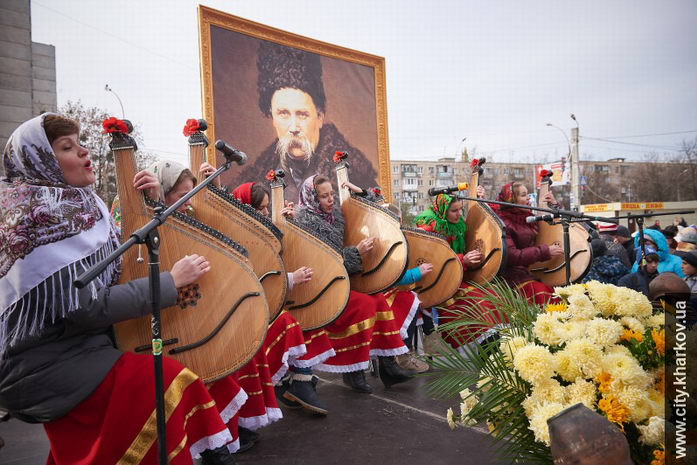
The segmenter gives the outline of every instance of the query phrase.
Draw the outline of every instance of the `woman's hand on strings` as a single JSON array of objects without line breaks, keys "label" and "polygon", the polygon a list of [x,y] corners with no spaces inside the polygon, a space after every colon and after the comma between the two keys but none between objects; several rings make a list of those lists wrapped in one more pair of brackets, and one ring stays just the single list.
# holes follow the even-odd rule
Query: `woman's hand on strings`
[{"label": "woman's hand on strings", "polygon": [[160,183],[157,177],[152,173],[146,170],[142,170],[135,175],[133,182],[135,188],[146,193],[152,200],[162,200],[164,196],[163,196]]},{"label": "woman's hand on strings", "polygon": [[549,246],[549,249],[551,257],[554,257],[564,255],[564,250],[562,246],[556,244],[552,244],[554,245]]},{"label": "woman's hand on strings", "polygon": [[281,214],[286,217],[291,218],[291,219],[295,217],[296,213],[294,203],[286,201],[285,200],[285,205],[281,211]]},{"label": "woman's hand on strings", "polygon": [[348,181],[346,181],[342,184],[341,188],[346,188],[348,189],[354,193],[362,193],[363,189],[355,185]]},{"label": "woman's hand on strings", "polygon": [[[206,178],[213,174],[216,170],[216,168],[207,162],[203,162],[200,166],[199,173]],[[217,187],[221,187],[220,181],[220,177],[216,177],[212,182]]]},{"label": "woman's hand on strings", "polygon": [[204,257],[197,254],[187,255],[175,263],[170,272],[174,280],[175,287],[179,288],[191,284],[197,280],[211,269],[210,263]]},{"label": "woman's hand on strings", "polygon": [[433,265],[430,263],[426,263],[419,265],[419,269],[422,277],[433,271]]},{"label": "woman's hand on strings", "polygon": [[293,284],[303,284],[309,282],[312,278],[314,271],[310,268],[306,267],[302,267],[292,272],[293,278]]},{"label": "woman's hand on strings", "polygon": [[478,265],[482,261],[483,255],[479,250],[473,250],[468,252],[464,255],[463,260],[464,264],[468,266]]},{"label": "woman's hand on strings", "polygon": [[364,255],[372,251],[374,246],[374,238],[370,237],[371,238],[366,238],[360,241],[356,247],[361,255]]}]

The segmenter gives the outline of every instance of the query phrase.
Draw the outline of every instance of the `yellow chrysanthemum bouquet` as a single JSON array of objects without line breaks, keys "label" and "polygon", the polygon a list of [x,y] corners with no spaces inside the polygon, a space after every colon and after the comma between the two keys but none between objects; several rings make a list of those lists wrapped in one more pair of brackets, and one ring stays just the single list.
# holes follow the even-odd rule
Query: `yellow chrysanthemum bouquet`
[{"label": "yellow chrysanthemum bouquet", "polygon": [[[655,458],[654,451],[663,449],[665,427],[664,408],[665,317],[662,310],[655,310],[644,295],[633,290],[595,282],[554,289],[559,301],[543,308],[529,303],[501,281],[489,286],[491,303],[510,320],[510,324],[499,329],[501,339],[485,348],[470,344],[460,351],[444,352],[433,364],[440,369],[430,387],[434,394],[451,395],[454,388],[459,389],[462,401],[459,414],[448,410],[448,422],[452,428],[485,422],[498,442],[502,453],[509,458],[540,463],[551,463],[547,420],[570,406],[580,403],[603,415],[626,434],[635,463],[649,465]],[[464,325],[482,325],[483,321],[465,319],[443,325],[442,331],[451,332]]]}]

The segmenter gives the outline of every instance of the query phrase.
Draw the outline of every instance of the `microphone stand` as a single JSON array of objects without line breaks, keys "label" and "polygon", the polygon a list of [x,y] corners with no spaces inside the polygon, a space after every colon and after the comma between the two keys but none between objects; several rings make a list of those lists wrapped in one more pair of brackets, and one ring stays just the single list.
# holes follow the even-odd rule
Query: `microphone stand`
[{"label": "microphone stand", "polygon": [[[570,246],[569,227],[570,223],[593,221],[600,221],[618,224],[619,220],[615,218],[605,218],[586,215],[573,210],[553,209],[542,207],[536,207],[499,201],[467,197],[463,195],[457,195],[458,199],[473,201],[484,203],[493,204],[515,208],[520,208],[532,211],[539,211],[546,212],[551,214],[551,218],[543,219],[550,225],[557,224],[561,224],[563,232],[563,246],[564,256],[565,278],[566,286],[571,284]],[[553,222],[556,217],[559,222]]]},{"label": "microphone stand", "polygon": [[153,219],[141,228],[133,232],[128,240],[102,261],[80,275],[73,283],[78,289],[82,289],[95,278],[111,263],[122,255],[135,244],[145,244],[148,250],[149,260],[149,284],[152,313],[152,350],[154,361],[158,452],[160,465],[166,465],[168,458],[166,443],[166,425],[162,352],[163,344],[161,332],[159,251],[161,243],[157,228],[164,223],[171,214],[192,197],[207,186],[217,177],[230,168],[232,160],[229,160],[192,190],[172,205],[165,209],[161,206],[155,208]]}]

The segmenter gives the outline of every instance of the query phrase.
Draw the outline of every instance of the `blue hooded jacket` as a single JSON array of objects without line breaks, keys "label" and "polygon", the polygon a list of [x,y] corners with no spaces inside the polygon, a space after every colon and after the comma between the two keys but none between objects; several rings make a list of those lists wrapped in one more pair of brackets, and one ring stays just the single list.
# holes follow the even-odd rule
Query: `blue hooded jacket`
[{"label": "blue hooded jacket", "polygon": [[[668,272],[672,272],[683,278],[684,278],[684,274],[682,271],[682,262],[681,258],[670,253],[667,240],[663,234],[659,231],[651,229],[644,229],[644,235],[654,242],[658,248],[659,261],[658,270],[659,273]],[[639,247],[639,235],[637,234],[634,240],[635,247]],[[631,271],[635,273],[638,269],[638,260],[634,264]]]}]

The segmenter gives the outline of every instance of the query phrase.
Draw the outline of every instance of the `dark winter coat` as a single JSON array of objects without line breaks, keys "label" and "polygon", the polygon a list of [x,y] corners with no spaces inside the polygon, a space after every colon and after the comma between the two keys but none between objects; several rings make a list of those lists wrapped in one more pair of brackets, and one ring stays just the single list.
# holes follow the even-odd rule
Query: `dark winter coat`
[{"label": "dark winter coat", "polygon": [[549,247],[544,244],[536,246],[535,241],[540,227],[535,223],[527,224],[525,220],[531,213],[527,210],[516,208],[498,209],[497,213],[506,226],[507,265],[502,275],[510,284],[516,284],[535,279],[528,269],[529,265],[541,261],[545,261],[551,258]]},{"label": "dark winter coat", "polygon": [[626,275],[619,279],[617,286],[626,287],[642,293],[649,298],[649,283],[659,274],[657,273],[650,275],[645,272],[642,268],[637,271]]},{"label": "dark winter coat", "polygon": [[597,281],[604,283],[616,285],[619,279],[629,273],[629,267],[625,266],[616,255],[601,255],[594,258],[589,272],[582,282]]},{"label": "dark winter coat", "polygon": [[[378,186],[378,176],[370,161],[361,151],[351,145],[333,124],[325,123],[320,130],[320,136],[318,145],[307,166],[301,173],[286,173],[286,180],[285,199],[296,203],[298,199],[298,189],[303,180],[312,175],[319,174],[329,179],[336,189],[336,178],[335,171],[336,165],[333,160],[336,151],[346,151],[349,155],[348,162],[350,166],[350,178],[354,184],[364,186]],[[238,179],[258,182],[262,180],[270,169],[277,169],[281,167],[275,150],[278,139],[271,144],[267,147],[253,163],[241,172]],[[293,182],[294,177],[299,179],[299,183]]]},{"label": "dark winter coat", "polygon": [[[88,286],[80,292],[80,299],[85,305],[65,318],[45,327],[43,331],[9,350],[0,366],[0,408],[7,410],[13,416],[26,422],[48,422],[65,415],[96,389],[122,354],[113,344],[110,334],[110,326],[118,322],[147,315],[150,311],[148,278],[143,278],[120,285],[101,288],[96,299],[92,300]],[[176,304],[177,293],[171,273],[161,273],[161,300],[163,308]]]}]

